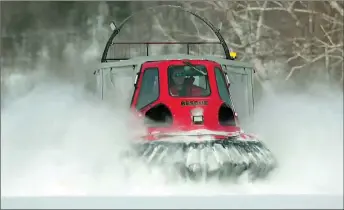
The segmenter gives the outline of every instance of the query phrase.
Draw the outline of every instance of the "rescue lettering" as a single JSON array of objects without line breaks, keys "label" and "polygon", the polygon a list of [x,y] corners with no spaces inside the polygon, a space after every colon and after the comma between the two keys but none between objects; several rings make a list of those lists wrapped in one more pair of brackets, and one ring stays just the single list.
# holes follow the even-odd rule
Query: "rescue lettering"
[{"label": "rescue lettering", "polygon": [[199,101],[185,100],[187,101],[182,101],[181,104],[181,106],[206,106],[208,105],[208,101]]}]

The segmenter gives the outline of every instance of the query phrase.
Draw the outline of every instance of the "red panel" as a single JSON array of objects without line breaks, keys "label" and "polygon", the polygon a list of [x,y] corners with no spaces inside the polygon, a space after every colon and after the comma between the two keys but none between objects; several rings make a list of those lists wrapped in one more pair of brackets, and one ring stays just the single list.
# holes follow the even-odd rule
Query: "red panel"
[{"label": "red panel", "polygon": [[[181,60],[169,60],[167,61],[157,61],[144,63],[140,73],[143,74],[146,68],[155,67],[159,67],[160,92],[160,96],[158,100],[144,108],[140,111],[142,115],[152,107],[163,102],[171,111],[173,116],[173,125],[168,128],[148,128],[149,132],[150,133],[154,131],[166,132],[181,131],[187,131],[199,129],[205,129],[215,131],[234,132],[238,132],[241,128],[232,126],[221,126],[218,121],[218,111],[223,102],[220,98],[216,82],[214,67],[222,67],[217,63],[212,61],[202,60],[190,60],[189,63],[196,65],[203,65],[207,67],[209,83],[211,90],[210,96],[204,97],[173,97],[169,94],[168,83],[168,75],[167,70],[169,65],[185,65]],[[203,108],[204,120],[204,125],[195,125],[192,123],[191,112],[196,106],[182,106],[181,102],[186,100],[197,101],[207,101],[208,105],[198,106],[197,107]],[[135,91],[132,106],[134,110],[136,104],[139,91]],[[139,77],[137,85],[137,90],[139,90],[142,82],[142,75]],[[150,139],[154,141],[154,138]]]}]

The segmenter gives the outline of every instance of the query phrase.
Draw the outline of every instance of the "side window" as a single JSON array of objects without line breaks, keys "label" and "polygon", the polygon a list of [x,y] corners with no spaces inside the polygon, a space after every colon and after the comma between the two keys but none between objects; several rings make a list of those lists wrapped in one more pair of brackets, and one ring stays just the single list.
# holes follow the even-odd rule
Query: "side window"
[{"label": "side window", "polygon": [[140,90],[139,88],[139,93],[137,102],[136,107],[139,110],[152,103],[158,99],[159,97],[159,75],[158,68],[148,68],[144,71],[143,75]]},{"label": "side window", "polygon": [[229,91],[227,87],[225,78],[223,74],[222,70],[221,70],[217,67],[215,67],[215,73],[217,84],[218,89],[220,97],[224,102],[232,107],[232,103],[230,98]]}]

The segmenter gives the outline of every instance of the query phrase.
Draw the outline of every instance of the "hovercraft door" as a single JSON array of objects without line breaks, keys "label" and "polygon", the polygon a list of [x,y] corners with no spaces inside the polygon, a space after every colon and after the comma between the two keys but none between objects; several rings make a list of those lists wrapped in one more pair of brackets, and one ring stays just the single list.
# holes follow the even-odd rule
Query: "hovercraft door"
[{"label": "hovercraft door", "polygon": [[135,67],[132,65],[128,66],[122,65],[124,66],[117,66],[113,65],[115,66],[110,66],[105,68],[101,68],[94,72],[97,81],[96,88],[97,93],[102,100],[118,105],[122,106],[128,106],[130,103],[131,97],[134,90],[134,86],[135,74],[134,75]]},{"label": "hovercraft door", "polygon": [[238,113],[240,120],[250,117],[254,111],[254,99],[253,90],[252,75],[253,71],[252,68],[248,68],[240,66],[228,65],[223,65],[223,69],[227,72],[230,83],[229,89],[233,102],[235,108]]}]

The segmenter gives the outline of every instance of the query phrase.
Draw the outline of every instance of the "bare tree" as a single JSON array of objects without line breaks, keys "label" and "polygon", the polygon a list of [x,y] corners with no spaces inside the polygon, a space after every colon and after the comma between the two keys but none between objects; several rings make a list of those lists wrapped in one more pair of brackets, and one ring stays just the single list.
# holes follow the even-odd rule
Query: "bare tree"
[{"label": "bare tree", "polygon": [[[253,62],[260,78],[264,80],[269,79],[269,73],[263,63],[273,59],[282,58],[291,68],[284,73],[286,81],[290,79],[296,71],[305,71],[312,66],[323,66],[324,72],[336,74],[341,73],[340,82],[343,82],[343,4],[337,1],[308,2],[298,1],[247,1],[233,2],[223,1],[191,2],[184,2],[185,7],[195,10],[209,17],[215,22],[221,22],[221,31],[227,38],[227,42],[241,54],[243,59]],[[209,40],[208,34],[199,37]]]},{"label": "bare tree", "polygon": [[[340,74],[340,81],[343,82],[343,49],[343,5],[335,1],[312,2],[296,1],[240,1],[236,2],[230,1],[187,1],[182,3],[184,8],[195,11],[217,25],[230,47],[239,52],[240,60],[252,61],[258,74],[257,79],[262,82],[271,79],[276,75],[287,80],[291,79],[297,73],[301,72],[308,75],[314,75],[316,67],[321,68],[323,73],[335,75]],[[147,14],[140,16],[140,24],[135,25],[136,31],[140,31],[140,36],[130,30],[125,33],[124,37],[131,40],[138,38],[142,41],[160,40],[165,41],[218,41],[212,31],[203,23],[193,16],[178,10],[159,8],[154,11],[150,10]],[[207,54],[224,55],[220,46],[196,46],[190,49],[191,54]],[[267,63],[274,60],[278,60],[284,63],[285,68],[273,67],[267,68]],[[169,51],[180,52],[186,52],[180,46]],[[165,48],[156,50],[161,53]],[[151,29],[146,31],[147,27]]]},{"label": "bare tree", "polygon": [[[181,5],[185,8],[194,11],[208,19],[218,27],[225,38],[230,47],[238,52],[240,60],[251,61],[255,66],[259,81],[271,80],[275,74],[286,80],[294,78],[301,73],[309,75],[315,74],[315,66],[330,77],[338,79],[339,82],[343,82],[343,2],[337,1],[323,1],[317,2],[299,1],[186,1],[184,2],[169,2],[169,4]],[[73,42],[82,52],[90,44],[90,40],[103,46],[108,38],[110,31],[107,25],[112,19],[119,23],[126,16],[133,12],[159,3],[122,3],[129,10],[118,9],[118,3],[106,2],[92,4],[82,4],[82,10],[91,15],[84,19],[81,31],[74,31],[74,23],[80,21],[74,14],[80,13],[78,7],[64,11],[67,17],[72,18],[63,29],[56,28],[52,30],[44,19],[36,23],[37,27],[40,25],[45,27],[39,29],[35,28],[31,33],[26,32],[25,39],[18,40],[18,34],[13,35],[9,28],[2,33],[2,43],[6,43],[6,47],[11,48],[13,52],[25,51],[24,46],[31,49],[33,45],[45,44],[55,50],[65,43]],[[191,15],[178,10],[159,8],[138,15],[128,22],[115,41],[217,41],[216,37],[206,25]],[[192,46],[190,50],[191,54],[205,54],[224,55],[220,46]],[[173,49],[162,47],[150,50],[159,53],[170,51],[184,53],[185,49],[181,46],[177,46]],[[281,69],[276,67],[267,68],[267,63],[276,60],[282,61],[286,67]],[[14,21],[11,17],[19,14],[14,10],[5,13],[4,20],[8,22]],[[31,8],[44,16],[39,10],[44,10],[55,6],[49,4],[38,7],[44,9]],[[40,34],[46,34],[36,44],[30,37],[40,37]],[[131,50],[140,55],[141,46],[135,46]],[[5,57],[13,57],[11,51],[7,49]],[[124,52],[121,48],[117,48],[117,52]],[[57,52],[53,56],[60,56]],[[96,4],[99,9],[94,9]],[[88,45],[83,41],[88,40]]]}]

